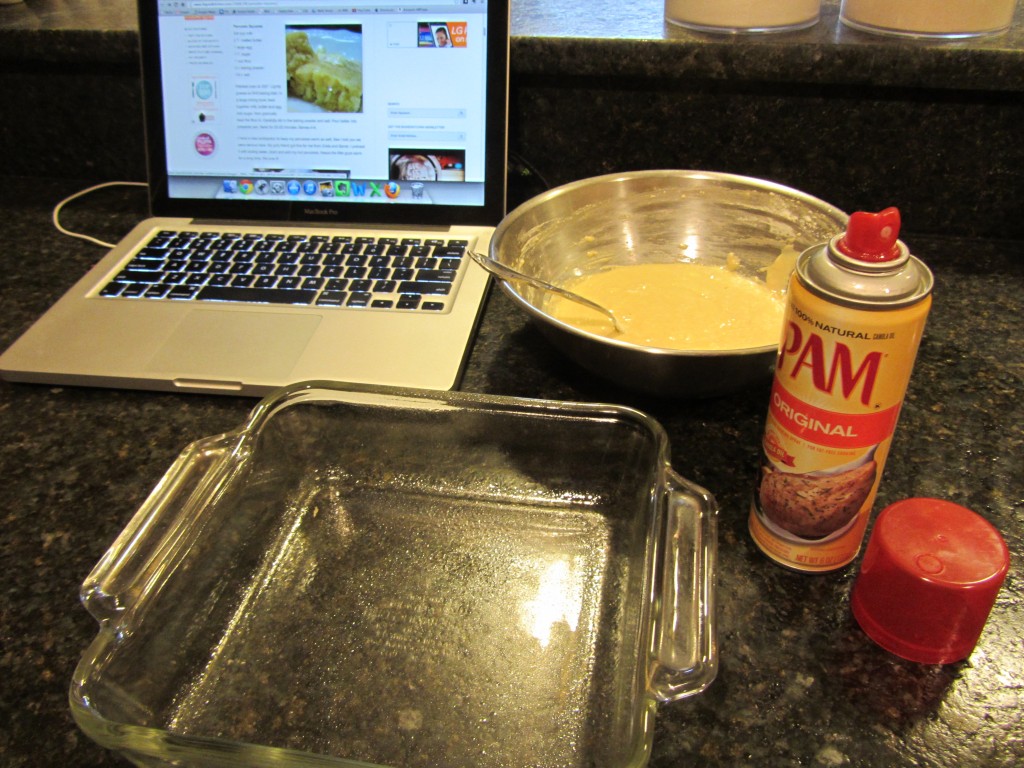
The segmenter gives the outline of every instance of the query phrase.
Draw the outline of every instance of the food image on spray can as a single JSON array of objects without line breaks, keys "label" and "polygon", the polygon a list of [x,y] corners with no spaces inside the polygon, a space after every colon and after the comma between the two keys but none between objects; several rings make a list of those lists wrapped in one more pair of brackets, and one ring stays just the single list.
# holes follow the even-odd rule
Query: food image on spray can
[{"label": "food image on spray can", "polygon": [[831,571],[850,563],[860,550],[931,303],[932,274],[898,239],[900,220],[896,207],[877,213],[854,212],[844,233],[803,253],[792,276],[761,451],[761,460],[749,520],[750,533],[760,549],[779,564],[801,571]]}]

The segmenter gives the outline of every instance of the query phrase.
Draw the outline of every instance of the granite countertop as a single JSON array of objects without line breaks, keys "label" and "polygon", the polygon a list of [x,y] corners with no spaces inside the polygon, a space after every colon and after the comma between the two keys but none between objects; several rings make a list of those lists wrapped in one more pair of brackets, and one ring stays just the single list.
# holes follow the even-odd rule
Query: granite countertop
[{"label": "granite countertop", "polygon": [[[562,359],[498,290],[491,293],[462,385],[464,390],[539,398],[615,402],[644,409],[664,424],[672,444],[672,465],[685,477],[713,491],[720,504],[718,611],[721,665],[718,679],[699,697],[658,708],[652,766],[877,766],[881,767],[1014,766],[1024,762],[1024,640],[1024,582],[1018,565],[1024,554],[1022,451],[1024,447],[1024,242],[913,236],[905,240],[936,272],[935,302],[882,486],[877,508],[907,496],[937,496],[975,509],[1002,530],[1014,562],[978,647],[967,662],[931,667],[899,660],[869,641],[850,616],[848,597],[857,565],[828,575],[807,576],[778,568],[759,553],[746,532],[747,503],[767,401],[768,381],[733,396],[691,402],[648,399],[605,385]],[[0,557],[6,579],[0,603],[3,639],[0,655],[0,765],[112,766],[125,764],[84,737],[71,720],[66,693],[79,655],[98,631],[94,622],[78,602],[77,587],[187,442],[240,425],[255,402],[249,399],[0,383],[0,459],[4,504]],[[102,254],[99,248],[61,236],[49,223],[52,204],[85,185],[77,181],[5,178],[0,186],[0,267],[0,346],[5,347]],[[146,207],[139,189],[108,189],[76,203],[64,215],[65,226],[101,237],[117,238]]]},{"label": "granite countertop", "polygon": [[[961,42],[897,42],[840,27],[837,1],[824,0],[822,22],[807,30],[775,35],[729,37],[688,32],[663,22],[661,0],[512,0],[512,145],[559,182],[622,167],[697,167],[760,175],[815,193],[845,208],[895,200],[908,215],[906,241],[936,274],[935,301],[876,507],[910,496],[937,496],[971,507],[1000,528],[1011,550],[1012,568],[978,647],[967,662],[928,667],[900,660],[871,643],[849,615],[849,592],[858,564],[830,575],[810,576],[785,571],[761,555],[746,532],[747,505],[768,396],[768,381],[730,397],[692,402],[655,400],[610,387],[562,359],[500,291],[491,291],[462,385],[464,390],[538,398],[613,402],[641,408],[659,420],[669,433],[675,470],[714,493],[720,503],[718,608],[721,667],[717,681],[700,697],[658,708],[652,765],[932,768],[1024,765],[1024,582],[1018,565],[1024,553],[1024,402],[1024,240],[1021,225],[1021,93],[1024,89],[1024,5],[1005,35]],[[0,601],[0,766],[112,766],[126,763],[92,743],[71,720],[66,694],[76,662],[98,627],[78,602],[78,586],[187,442],[237,427],[256,402],[245,398],[0,384],[0,466],[5,504],[0,551],[6,582]],[[0,9],[0,98],[21,106],[0,120],[0,147],[17,146],[0,181],[0,348],[5,348],[103,253],[54,231],[49,214],[57,200],[98,180],[142,177],[136,27],[133,0],[30,0]],[[105,239],[118,239],[146,209],[143,190],[124,188],[99,191],[65,211],[65,225]],[[511,179],[512,204],[539,190],[537,176],[517,172]],[[849,154],[849,120],[857,122],[858,154]]]}]

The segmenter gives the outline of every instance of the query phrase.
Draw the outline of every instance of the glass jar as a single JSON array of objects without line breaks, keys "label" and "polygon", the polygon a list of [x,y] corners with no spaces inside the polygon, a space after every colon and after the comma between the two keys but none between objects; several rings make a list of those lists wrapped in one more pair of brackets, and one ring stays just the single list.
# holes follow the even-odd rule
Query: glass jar
[{"label": "glass jar", "polygon": [[820,0],[776,0],[772,3],[761,0],[665,0],[665,17],[669,22],[700,31],[730,33],[787,31],[811,26],[818,21],[820,14]]},{"label": "glass jar", "polygon": [[953,38],[973,37],[1004,32],[1011,24],[1017,0],[842,0],[840,18],[847,26],[864,31],[881,34],[916,37]]}]

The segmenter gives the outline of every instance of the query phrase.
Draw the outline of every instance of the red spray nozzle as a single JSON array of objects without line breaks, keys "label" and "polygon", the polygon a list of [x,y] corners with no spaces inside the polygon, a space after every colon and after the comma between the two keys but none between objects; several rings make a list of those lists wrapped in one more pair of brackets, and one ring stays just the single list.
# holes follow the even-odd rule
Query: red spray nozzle
[{"label": "red spray nozzle", "polygon": [[889,207],[877,213],[863,212],[855,212],[849,218],[846,231],[836,244],[839,250],[845,255],[856,260],[873,263],[891,261],[901,256],[897,242],[901,223],[899,210],[895,207]]}]

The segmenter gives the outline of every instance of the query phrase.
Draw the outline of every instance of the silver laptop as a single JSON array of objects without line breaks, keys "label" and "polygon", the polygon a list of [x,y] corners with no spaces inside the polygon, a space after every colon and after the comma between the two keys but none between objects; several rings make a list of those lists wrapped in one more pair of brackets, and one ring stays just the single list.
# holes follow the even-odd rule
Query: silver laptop
[{"label": "silver laptop", "polygon": [[287,383],[315,379],[447,389],[458,383],[489,281],[465,253],[468,248],[484,251],[505,207],[509,11],[507,0],[345,0],[139,0],[139,19],[152,218],[142,222],[0,357],[0,376],[13,381],[259,395]]}]

